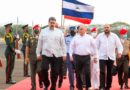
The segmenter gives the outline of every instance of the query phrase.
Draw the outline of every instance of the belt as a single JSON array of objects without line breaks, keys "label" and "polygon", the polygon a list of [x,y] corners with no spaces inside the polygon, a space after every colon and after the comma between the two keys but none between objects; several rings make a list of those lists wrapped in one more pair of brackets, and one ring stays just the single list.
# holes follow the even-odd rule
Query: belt
[{"label": "belt", "polygon": [[122,57],[128,57],[128,55],[122,55]]},{"label": "belt", "polygon": [[91,56],[89,55],[82,55],[74,54],[74,55],[82,57]]}]

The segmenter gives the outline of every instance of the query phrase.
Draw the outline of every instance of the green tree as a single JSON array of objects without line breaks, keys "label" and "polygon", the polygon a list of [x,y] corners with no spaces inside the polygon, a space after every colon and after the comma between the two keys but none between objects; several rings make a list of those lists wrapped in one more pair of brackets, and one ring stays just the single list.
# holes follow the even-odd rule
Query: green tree
[{"label": "green tree", "polygon": [[[23,33],[23,31],[22,26],[24,25],[13,25],[12,28],[12,33],[14,34],[18,33],[20,36],[21,37]],[[5,29],[2,25],[0,28],[0,37],[4,37],[5,31]],[[32,34],[32,27],[29,26],[29,33]]]}]

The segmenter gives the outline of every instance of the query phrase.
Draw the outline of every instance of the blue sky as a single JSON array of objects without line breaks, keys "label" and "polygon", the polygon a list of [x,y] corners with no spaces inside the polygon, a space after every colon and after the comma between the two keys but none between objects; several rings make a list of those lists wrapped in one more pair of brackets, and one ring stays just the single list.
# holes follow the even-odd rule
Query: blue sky
[{"label": "blue sky", "polygon": [[[48,24],[48,19],[51,15],[52,16],[56,17],[58,23],[60,24],[61,22],[61,1],[63,0],[0,0],[0,12],[1,10],[0,19],[0,26],[4,25],[5,23],[12,22],[15,24],[17,23],[17,16],[19,20],[19,24],[27,24],[32,25],[32,21],[33,23],[34,24],[39,24],[43,26],[47,24]],[[94,18],[92,22],[92,24],[97,24],[112,23],[118,21],[122,21],[130,24],[130,15],[129,10],[130,6],[129,4],[130,0],[78,0],[87,4],[93,5],[95,8]],[[68,20],[65,20],[65,25],[74,25],[81,24],[76,22]]]}]

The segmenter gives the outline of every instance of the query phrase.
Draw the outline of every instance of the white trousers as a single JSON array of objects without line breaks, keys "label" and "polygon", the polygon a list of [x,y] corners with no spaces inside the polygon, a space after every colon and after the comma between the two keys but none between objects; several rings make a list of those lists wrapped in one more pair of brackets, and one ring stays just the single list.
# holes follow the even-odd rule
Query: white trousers
[{"label": "white trousers", "polygon": [[[93,60],[91,60],[91,85],[93,89],[98,89],[99,88],[99,83],[101,83],[99,82],[100,79],[99,78],[100,69],[99,69],[99,60],[97,60],[97,63],[94,63]],[[91,58],[92,59],[92,58]]]}]

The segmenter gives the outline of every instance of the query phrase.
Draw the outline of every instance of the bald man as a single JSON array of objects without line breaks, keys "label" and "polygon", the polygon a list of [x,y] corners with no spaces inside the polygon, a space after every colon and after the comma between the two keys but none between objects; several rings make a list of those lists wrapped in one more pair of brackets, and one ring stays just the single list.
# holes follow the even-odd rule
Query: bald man
[{"label": "bald man", "polygon": [[[122,53],[123,49],[122,45],[118,36],[115,34],[111,32],[111,29],[109,24],[105,24],[104,27],[104,32],[100,33],[97,37],[96,43],[99,53],[99,59],[100,75],[100,90],[110,90],[112,81],[112,73],[111,73],[114,61],[116,60],[115,53],[116,48],[117,48],[118,54],[118,58],[121,58]],[[107,69],[107,73],[106,71]]]},{"label": "bald man", "polygon": [[86,86],[86,90],[90,89],[88,88],[91,87],[90,72],[90,56],[92,56],[95,58],[93,59],[95,63],[97,57],[96,56],[96,43],[95,45],[93,37],[87,34],[86,33],[87,30],[85,26],[84,25],[80,25],[78,28],[79,34],[78,34],[75,36],[74,37],[71,42],[70,45],[69,53],[70,57],[70,60],[73,61],[73,56],[72,56],[73,54],[75,58],[75,62],[76,68],[75,67],[76,72],[76,76],[77,86],[78,90],[83,90],[82,83],[81,75],[83,70],[84,70],[84,71],[83,75],[85,76]]}]

